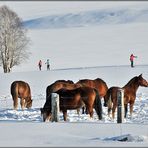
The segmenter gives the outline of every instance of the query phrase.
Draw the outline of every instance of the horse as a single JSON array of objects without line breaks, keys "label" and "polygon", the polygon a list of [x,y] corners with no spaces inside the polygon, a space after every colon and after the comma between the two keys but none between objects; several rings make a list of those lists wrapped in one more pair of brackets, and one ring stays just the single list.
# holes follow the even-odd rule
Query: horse
[{"label": "horse", "polygon": [[123,89],[124,91],[124,104],[125,112],[124,116],[126,119],[128,110],[128,103],[130,106],[130,116],[132,117],[134,103],[136,98],[136,93],[139,87],[140,86],[144,87],[148,87],[148,83],[142,76],[142,74],[138,75],[140,76],[136,76],[131,79],[125,86],[121,88],[119,87],[111,87],[109,88],[105,97],[105,101],[104,106],[108,106],[108,115],[110,115],[110,111],[112,110],[112,117],[114,120],[115,114],[114,116],[115,112],[115,111],[117,107],[117,93],[118,89]]},{"label": "horse", "polygon": [[[99,78],[97,78],[93,80],[89,79],[83,79],[79,80],[76,84],[79,84],[81,86],[87,86],[93,88],[94,88],[99,92],[100,98],[104,98],[105,94],[106,95],[108,88],[108,87],[105,81]],[[84,106],[82,109],[82,113],[84,114]],[[87,113],[87,108],[85,112]]]},{"label": "horse", "polygon": [[80,87],[80,85],[79,84],[75,84],[73,81],[69,80],[65,81],[67,80],[58,80],[56,81],[50,85],[46,88],[46,101],[49,95],[50,97],[50,94],[55,92],[63,88],[70,90]]},{"label": "horse", "polygon": [[[85,104],[88,109],[88,112],[91,118],[93,117],[93,108],[95,108],[97,114],[100,121],[102,118],[102,106],[101,102],[100,97],[97,90],[93,88],[87,87],[80,87],[72,90],[62,89],[61,89],[55,92],[58,94],[59,94],[59,99],[60,111],[64,112],[63,113],[64,122],[65,121],[67,121],[67,110],[70,110],[77,109],[84,105]],[[50,120],[52,114],[51,111],[51,94],[46,101],[43,107],[43,108],[39,109],[41,110],[41,115],[43,115],[43,120],[44,122],[48,120]]]},{"label": "horse", "polygon": [[31,108],[32,104],[31,94],[31,90],[29,84],[23,81],[15,81],[13,82],[12,82],[10,90],[11,90],[11,93],[13,101],[13,106],[16,111],[18,107],[18,98],[20,98],[20,104],[23,111],[25,107],[27,108]]}]

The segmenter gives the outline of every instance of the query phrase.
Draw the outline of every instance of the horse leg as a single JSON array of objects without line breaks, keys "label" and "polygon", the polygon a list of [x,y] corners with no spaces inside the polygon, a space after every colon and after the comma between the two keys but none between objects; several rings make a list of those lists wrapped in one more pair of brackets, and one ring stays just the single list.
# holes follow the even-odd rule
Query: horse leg
[{"label": "horse leg", "polygon": [[88,111],[86,106],[83,106],[82,109],[82,114],[88,114]]},{"label": "horse leg", "polygon": [[88,114],[88,110],[87,107],[83,107],[85,108],[85,114]]},{"label": "horse leg", "polygon": [[64,121],[67,121],[67,110],[63,110],[63,115]]},{"label": "horse leg", "polygon": [[17,110],[18,106],[18,96],[13,96],[13,102],[14,100],[13,104],[14,110]]},{"label": "horse leg", "polygon": [[83,106],[82,109],[82,114],[85,114],[85,106]]},{"label": "horse leg", "polygon": [[132,119],[133,107],[134,103],[132,103],[134,102],[130,103],[130,116]]},{"label": "horse leg", "polygon": [[110,114],[112,109],[110,108],[108,108],[108,117],[110,117]]},{"label": "horse leg", "polygon": [[128,110],[128,105],[126,103],[125,105],[125,114],[124,116],[126,119]]},{"label": "horse leg", "polygon": [[24,110],[25,106],[25,99],[23,98],[22,97],[20,102],[22,110]]},{"label": "horse leg", "polygon": [[24,105],[25,109],[27,105],[27,100],[25,98],[24,100]]},{"label": "horse leg", "polygon": [[115,104],[114,103],[112,110],[112,116],[113,120],[115,117],[115,113],[117,105]]},{"label": "horse leg", "polygon": [[80,108],[78,108],[77,111],[78,116],[80,116]]},{"label": "horse leg", "polygon": [[88,106],[90,107],[88,107],[87,105],[88,112],[90,116],[90,118],[93,118],[93,107]]},{"label": "horse leg", "polygon": [[113,104],[112,99],[110,93],[109,96],[105,96],[106,99],[106,97],[109,98],[104,100],[108,100],[106,103],[106,104],[108,108],[108,117],[110,117],[110,114],[113,107]]}]

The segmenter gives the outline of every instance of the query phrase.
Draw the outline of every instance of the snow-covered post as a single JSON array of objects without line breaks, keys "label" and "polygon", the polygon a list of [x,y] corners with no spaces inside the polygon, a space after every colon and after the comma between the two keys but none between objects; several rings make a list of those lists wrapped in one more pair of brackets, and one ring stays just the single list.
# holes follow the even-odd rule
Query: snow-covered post
[{"label": "snow-covered post", "polygon": [[123,123],[124,119],[124,90],[122,89],[118,89],[117,94],[117,123]]},{"label": "snow-covered post", "polygon": [[57,122],[59,121],[59,95],[56,93],[52,93],[51,96],[52,109],[52,113],[51,120],[53,123],[54,121]]}]

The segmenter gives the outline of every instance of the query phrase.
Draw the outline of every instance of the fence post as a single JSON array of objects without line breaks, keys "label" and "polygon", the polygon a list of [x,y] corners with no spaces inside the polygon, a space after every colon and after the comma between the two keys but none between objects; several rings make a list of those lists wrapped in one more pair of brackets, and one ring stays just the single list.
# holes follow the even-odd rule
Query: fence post
[{"label": "fence post", "polygon": [[124,90],[122,89],[118,89],[117,94],[117,123],[123,123],[124,119]]},{"label": "fence post", "polygon": [[52,108],[52,112],[51,121],[54,122],[54,121],[57,122],[59,121],[59,95],[56,93],[52,93],[51,96],[52,94],[51,98]]}]

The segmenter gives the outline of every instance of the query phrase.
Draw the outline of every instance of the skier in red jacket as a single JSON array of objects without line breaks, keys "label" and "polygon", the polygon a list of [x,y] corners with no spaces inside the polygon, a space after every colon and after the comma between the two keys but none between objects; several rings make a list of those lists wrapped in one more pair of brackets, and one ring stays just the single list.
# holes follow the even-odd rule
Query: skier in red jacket
[{"label": "skier in red jacket", "polygon": [[134,58],[137,58],[137,56],[134,56],[132,53],[130,56],[131,67],[134,67]]},{"label": "skier in red jacket", "polygon": [[40,72],[41,71],[42,63],[41,59],[38,64],[39,68]]}]

